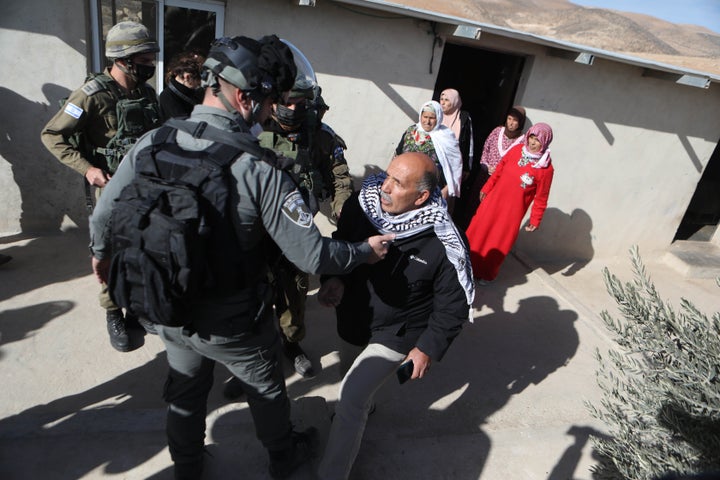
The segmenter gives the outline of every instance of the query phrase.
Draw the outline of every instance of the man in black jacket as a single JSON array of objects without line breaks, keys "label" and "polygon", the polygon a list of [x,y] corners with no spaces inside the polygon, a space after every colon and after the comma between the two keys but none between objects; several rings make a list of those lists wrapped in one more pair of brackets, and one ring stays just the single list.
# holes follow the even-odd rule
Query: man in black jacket
[{"label": "man in black jacket", "polygon": [[324,278],[318,297],[321,304],[337,307],[338,332],[345,341],[357,345],[367,344],[344,377],[326,450],[319,469],[319,478],[338,480],[348,477],[359,448],[374,394],[402,363],[412,362],[410,379],[423,378],[433,361],[440,361],[468,317],[474,294],[473,278],[465,242],[450,218],[438,187],[438,172],[432,160],[423,153],[405,153],[394,158],[385,173],[367,177],[361,190],[345,203],[334,237],[350,241],[378,233],[394,233],[396,237],[385,259],[373,265],[362,265],[350,274]]}]

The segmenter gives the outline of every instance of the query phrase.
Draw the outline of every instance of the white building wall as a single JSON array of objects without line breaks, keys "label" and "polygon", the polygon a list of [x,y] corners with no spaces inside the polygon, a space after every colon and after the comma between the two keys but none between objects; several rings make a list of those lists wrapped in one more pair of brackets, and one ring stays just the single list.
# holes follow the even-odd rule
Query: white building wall
[{"label": "white building wall", "polygon": [[[642,68],[598,59],[591,67],[547,55],[545,47],[483,34],[478,41],[464,40],[464,44],[526,56],[527,60],[516,101],[527,108],[529,123],[545,121],[556,131],[552,149],[556,173],[546,217],[538,233],[522,232],[516,247],[539,259],[588,258],[624,254],[631,245],[638,244],[643,252],[667,249],[704,169],[720,137],[720,85],[700,89],[642,76]],[[285,0],[230,0],[226,7],[225,35],[259,36],[273,32],[297,45],[313,63],[330,110],[324,119],[347,141],[350,170],[358,181],[369,172],[386,166],[403,131],[417,119],[417,107],[431,97],[442,54],[442,46],[434,49],[428,22],[324,1],[306,8]],[[39,132],[57,108],[57,101],[82,83],[86,70],[84,0],[56,3],[39,0],[7,0],[0,24],[0,97],[6,113],[0,120],[0,194],[3,206],[0,210],[0,235],[40,229],[55,230],[65,223],[86,225],[81,178],[47,154],[39,140]],[[438,31],[446,35],[453,31],[453,26],[438,25]]]},{"label": "white building wall", "polygon": [[552,57],[537,55],[534,60],[523,92],[518,102],[528,107],[528,117],[532,122],[545,121],[554,128],[555,139],[551,147],[556,171],[549,204],[552,210],[538,235],[522,233],[517,246],[540,258],[586,256],[588,233],[595,256],[624,254],[633,243],[646,252],[665,249],[671,242],[707,163],[720,138],[720,88],[715,84],[706,90],[642,76],[642,68],[597,59],[591,67]]},{"label": "white building wall", "polygon": [[[526,56],[527,60],[516,102],[528,108],[528,126],[535,122],[548,122],[556,132],[552,148],[556,174],[545,221],[537,233],[522,232],[516,247],[539,260],[587,258],[624,254],[635,243],[645,252],[665,249],[671,242],[702,173],[720,137],[720,88],[716,83],[706,90],[642,76],[642,68],[597,58],[591,67],[548,55],[545,47],[483,34],[478,41],[452,39],[466,45]],[[340,6],[329,2],[318,2],[315,8],[297,6],[295,2],[275,0],[258,5],[248,0],[229,3],[225,33],[255,36],[273,32],[294,42],[308,57],[315,68],[326,99],[331,108],[325,119],[349,144],[347,155],[352,174],[360,178],[373,169],[386,167],[400,137],[407,126],[417,120],[417,108],[432,95],[442,50],[435,48],[433,73],[429,73],[432,41],[427,21],[376,18],[393,15]],[[438,31],[451,36],[453,26],[439,25]]]},{"label": "white building wall", "polygon": [[84,207],[82,179],[78,174],[65,167],[46,151],[40,141],[40,133],[45,124],[58,108],[58,101],[83,83],[86,73],[85,28],[85,2],[81,0],[69,0],[62,2],[49,2],[42,0],[4,0],[0,29],[0,100],[3,112],[0,118],[0,232],[0,236],[23,232],[57,230],[64,223],[86,226],[87,218]]},{"label": "white building wall", "polygon": [[271,0],[261,4],[248,0],[230,2],[226,10],[226,35],[246,35],[254,37],[273,33],[292,42],[307,56],[314,68],[323,91],[323,96],[330,108],[324,119],[348,144],[347,158],[353,175],[362,179],[367,171],[386,167],[402,134],[409,125],[417,121],[419,106],[431,97],[442,51],[436,47],[431,74],[429,70],[433,43],[429,23],[354,7],[347,7],[326,1],[318,2],[316,7],[299,7],[295,1]]}]

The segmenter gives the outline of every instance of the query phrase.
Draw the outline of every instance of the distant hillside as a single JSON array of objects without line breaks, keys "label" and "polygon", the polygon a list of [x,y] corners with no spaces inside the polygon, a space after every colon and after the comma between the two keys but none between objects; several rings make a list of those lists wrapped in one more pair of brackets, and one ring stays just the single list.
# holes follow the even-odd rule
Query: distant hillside
[{"label": "distant hillside", "polygon": [[460,17],[583,45],[720,75],[720,34],[699,26],[674,24],[651,16],[580,6],[564,0],[394,0],[400,4]]}]

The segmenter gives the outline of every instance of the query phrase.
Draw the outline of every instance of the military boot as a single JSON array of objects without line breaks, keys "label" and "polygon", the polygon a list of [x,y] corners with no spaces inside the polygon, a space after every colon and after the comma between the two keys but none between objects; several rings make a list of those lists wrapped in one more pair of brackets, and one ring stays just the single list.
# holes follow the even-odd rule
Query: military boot
[{"label": "military boot", "polygon": [[107,327],[112,347],[121,352],[125,352],[129,351],[129,338],[125,326],[123,315],[121,309],[115,309],[113,310],[107,310],[106,315],[107,323]]},{"label": "military boot", "polygon": [[311,362],[306,354],[297,342],[292,342],[284,341],[284,352],[287,358],[291,361],[296,372],[304,378],[314,377],[315,373]]},{"label": "military boot", "polygon": [[289,476],[300,466],[308,461],[315,456],[318,444],[318,430],[314,427],[310,427],[301,432],[295,431],[291,431],[291,437],[292,445],[285,450],[269,452],[270,458],[269,472],[273,479],[283,479]]}]

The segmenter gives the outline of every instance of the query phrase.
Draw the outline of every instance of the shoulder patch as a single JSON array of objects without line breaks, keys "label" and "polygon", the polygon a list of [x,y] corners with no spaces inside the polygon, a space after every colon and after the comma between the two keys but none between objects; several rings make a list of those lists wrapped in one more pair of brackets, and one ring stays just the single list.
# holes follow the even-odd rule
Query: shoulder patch
[{"label": "shoulder patch", "polygon": [[334,150],[333,153],[333,157],[336,162],[341,162],[345,160],[344,157],[344,152],[343,148],[339,145],[337,145]]},{"label": "shoulder patch", "polygon": [[76,119],[79,119],[84,112],[84,110],[73,103],[67,102],[64,108],[64,113],[67,114]]},{"label": "shoulder patch", "polygon": [[82,92],[89,96],[91,96],[100,91],[104,90],[105,88],[101,82],[96,79],[93,79],[88,82],[81,88]]},{"label": "shoulder patch", "polygon": [[309,228],[312,224],[313,216],[303,199],[299,191],[295,190],[287,195],[283,201],[282,208],[282,213],[295,224],[304,228]]}]

